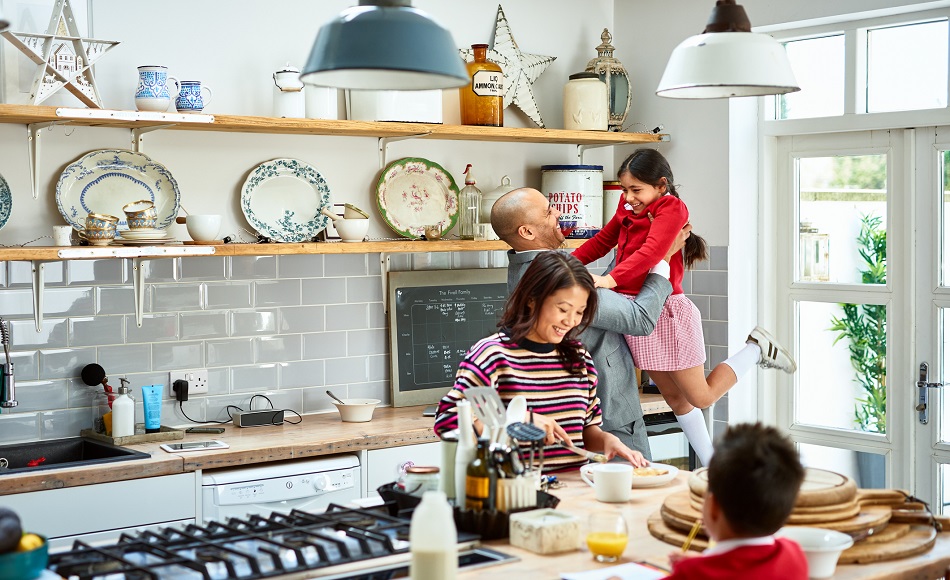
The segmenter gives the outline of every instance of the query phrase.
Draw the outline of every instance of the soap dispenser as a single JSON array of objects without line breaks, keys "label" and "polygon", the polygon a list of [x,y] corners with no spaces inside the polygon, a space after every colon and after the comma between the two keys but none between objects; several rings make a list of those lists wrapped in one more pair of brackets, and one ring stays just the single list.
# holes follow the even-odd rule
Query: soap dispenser
[{"label": "soap dispenser", "polygon": [[128,381],[124,378],[119,380],[123,383],[118,389],[118,395],[113,402],[112,407],[112,437],[116,438],[132,436],[135,432],[134,428],[135,406],[134,401],[130,395],[130,391],[126,384]]}]

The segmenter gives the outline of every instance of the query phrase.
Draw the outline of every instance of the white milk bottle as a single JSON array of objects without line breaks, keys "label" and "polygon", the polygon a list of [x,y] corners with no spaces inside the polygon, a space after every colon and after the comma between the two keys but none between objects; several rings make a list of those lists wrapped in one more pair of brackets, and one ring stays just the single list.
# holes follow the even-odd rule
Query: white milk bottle
[{"label": "white milk bottle", "polygon": [[410,563],[410,579],[415,580],[453,580],[457,577],[458,566],[457,533],[451,508],[448,503],[445,493],[441,491],[425,491],[419,505],[415,508],[411,520],[409,537],[411,558]]}]

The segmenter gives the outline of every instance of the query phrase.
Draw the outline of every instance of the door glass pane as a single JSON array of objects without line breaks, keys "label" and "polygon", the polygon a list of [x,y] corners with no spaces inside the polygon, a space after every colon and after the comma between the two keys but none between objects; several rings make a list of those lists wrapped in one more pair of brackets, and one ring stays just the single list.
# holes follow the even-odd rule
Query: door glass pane
[{"label": "door glass pane", "polygon": [[867,113],[879,112],[940,108],[947,107],[948,63],[948,34],[947,20],[868,30],[867,39],[868,48],[867,75]]},{"label": "door glass pane", "polygon": [[940,225],[940,235],[942,239],[942,250],[941,261],[942,267],[941,286],[947,286],[950,282],[950,230],[947,226],[950,207],[950,195],[948,195],[948,186],[950,186],[950,151],[939,151],[939,190],[942,201],[940,205],[941,216]]},{"label": "door glass pane", "polygon": [[[950,343],[950,337],[947,331],[950,326],[950,309],[942,307],[939,311],[938,322],[940,326],[936,334],[942,338],[940,353],[942,357],[940,364],[930,363],[930,374],[929,381],[936,382],[950,383]],[[932,408],[941,408],[941,423],[940,441],[950,441],[950,398],[943,390],[929,389]],[[941,406],[936,405],[934,400],[939,397]],[[931,420],[935,419],[933,412],[929,415]],[[938,372],[942,368],[942,377]]]},{"label": "door glass pane", "polygon": [[802,282],[826,282],[856,284],[883,284],[886,280],[886,247],[887,155],[867,155],[801,158],[797,160],[797,191],[799,222],[797,236],[798,257],[796,279]]},{"label": "door glass pane", "polygon": [[799,341],[795,422],[826,427],[885,434],[886,370],[886,305],[846,304],[815,302],[799,302],[797,306]]},{"label": "door glass pane", "polygon": [[784,43],[795,77],[802,91],[780,95],[776,100],[775,118],[780,119],[792,119],[842,115],[844,111],[845,44],[843,34],[824,37],[792,41]]},{"label": "door glass pane", "polygon": [[827,470],[850,477],[856,481],[858,487],[865,489],[886,488],[886,456],[879,454],[869,453],[825,446],[800,443],[799,448],[801,461],[806,468],[814,468]]}]

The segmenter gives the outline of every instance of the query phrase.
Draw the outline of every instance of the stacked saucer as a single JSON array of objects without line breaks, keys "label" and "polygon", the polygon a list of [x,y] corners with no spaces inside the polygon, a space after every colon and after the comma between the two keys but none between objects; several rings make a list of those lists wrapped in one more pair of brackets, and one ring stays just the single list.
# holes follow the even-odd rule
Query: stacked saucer
[{"label": "stacked saucer", "polygon": [[168,235],[167,230],[155,228],[135,228],[137,229],[121,230],[115,238],[115,242],[130,245],[154,245],[165,244],[177,241],[176,239]]}]

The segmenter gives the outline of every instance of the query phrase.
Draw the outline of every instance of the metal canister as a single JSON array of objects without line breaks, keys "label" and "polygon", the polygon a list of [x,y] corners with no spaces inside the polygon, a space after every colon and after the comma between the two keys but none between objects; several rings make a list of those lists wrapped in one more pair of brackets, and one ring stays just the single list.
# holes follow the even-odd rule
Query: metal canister
[{"label": "metal canister", "polygon": [[598,232],[604,225],[603,184],[603,165],[546,165],[541,168],[542,192],[548,199],[552,206],[561,212],[560,225],[566,238],[589,238]]},{"label": "metal canister", "polygon": [[623,195],[622,191],[622,187],[619,181],[603,181],[603,199],[604,223],[608,222],[614,215],[619,205],[621,199]]}]

